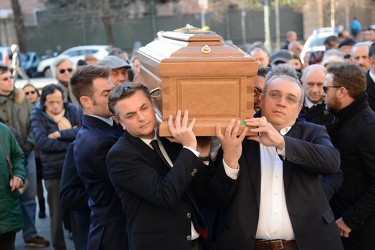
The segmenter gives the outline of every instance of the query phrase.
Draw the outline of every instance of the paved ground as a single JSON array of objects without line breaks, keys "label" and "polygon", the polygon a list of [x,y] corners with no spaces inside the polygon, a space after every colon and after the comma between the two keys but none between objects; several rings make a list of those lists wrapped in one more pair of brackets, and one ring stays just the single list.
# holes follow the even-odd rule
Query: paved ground
[{"label": "paved ground", "polygon": [[[50,225],[48,206],[47,201],[46,203],[46,218],[42,219],[39,219],[37,215],[36,217],[36,224],[37,230],[39,235],[50,241],[50,246],[43,248],[26,247],[24,246],[24,242],[22,236],[22,231],[18,232],[16,236],[15,246],[15,250],[30,250],[34,249],[49,250],[53,250],[53,247],[51,246]],[[65,229],[65,241],[67,249],[68,250],[75,250],[73,241],[69,239],[68,233]],[[38,214],[38,208],[37,210],[37,214]],[[45,190],[45,194],[47,193]]]}]

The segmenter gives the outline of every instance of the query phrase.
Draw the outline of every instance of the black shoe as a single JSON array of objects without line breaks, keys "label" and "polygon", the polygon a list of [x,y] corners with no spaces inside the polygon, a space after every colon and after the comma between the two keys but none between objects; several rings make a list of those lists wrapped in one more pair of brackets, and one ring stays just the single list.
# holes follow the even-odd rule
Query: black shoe
[{"label": "black shoe", "polygon": [[30,247],[45,247],[49,246],[50,243],[42,237],[41,236],[37,236],[35,237],[25,241],[25,246]]},{"label": "black shoe", "polygon": [[46,218],[46,215],[44,211],[40,211],[38,214],[38,217],[42,219],[42,218]]}]

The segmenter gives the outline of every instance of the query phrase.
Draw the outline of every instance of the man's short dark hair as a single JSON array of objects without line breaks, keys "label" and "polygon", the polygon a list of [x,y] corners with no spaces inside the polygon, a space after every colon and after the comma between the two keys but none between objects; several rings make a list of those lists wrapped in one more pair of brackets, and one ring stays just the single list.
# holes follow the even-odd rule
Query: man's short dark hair
[{"label": "man's short dark hair", "polygon": [[[43,86],[42,92],[40,96],[40,108],[43,110],[45,110],[45,104],[47,95],[53,94],[56,90],[60,91],[62,95],[62,100],[64,100],[64,92],[62,88],[58,85],[54,84],[49,84],[44,87]],[[64,105],[65,107],[65,104]]]},{"label": "man's short dark hair", "polygon": [[143,92],[147,98],[151,101],[151,97],[149,93],[148,88],[144,85],[140,83],[126,82],[128,83],[123,83],[114,88],[111,92],[109,96],[109,103],[108,101],[109,110],[114,114],[117,119],[121,119],[119,117],[118,110],[116,110],[115,106],[118,102],[119,101],[128,98],[132,96],[138,91],[143,91]]},{"label": "man's short dark hair", "polygon": [[3,74],[9,71],[9,68],[6,66],[0,66],[0,74]]},{"label": "man's short dark hair", "polygon": [[343,62],[339,63],[330,64],[327,69],[328,74],[333,74],[333,81],[334,85],[337,85],[345,87],[348,90],[350,97],[355,98],[359,96],[362,92],[366,90],[366,79],[365,74],[360,67],[352,63]]},{"label": "man's short dark hair", "polygon": [[110,68],[106,67],[97,66],[91,65],[85,65],[77,68],[74,72],[70,80],[70,86],[75,97],[77,101],[81,104],[80,99],[83,95],[92,98],[93,94],[93,80],[99,78],[104,78],[109,79]]},{"label": "man's short dark hair", "polygon": [[337,37],[333,35],[331,36],[329,36],[325,39],[324,44],[326,47],[326,48],[330,49],[336,47],[333,45],[337,44],[337,46],[340,42],[338,38],[339,37]]},{"label": "man's short dark hair", "polygon": [[260,76],[261,76],[265,78],[270,69],[270,67],[262,67],[258,69],[257,75]]}]

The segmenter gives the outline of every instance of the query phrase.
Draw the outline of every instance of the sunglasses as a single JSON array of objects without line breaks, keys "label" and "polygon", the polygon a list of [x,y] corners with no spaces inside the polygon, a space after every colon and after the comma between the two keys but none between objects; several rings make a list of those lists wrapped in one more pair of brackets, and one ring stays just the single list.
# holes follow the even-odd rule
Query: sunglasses
[{"label": "sunglasses", "polygon": [[60,69],[59,72],[60,74],[64,74],[66,70],[67,71],[69,71],[67,72],[72,73],[73,69],[71,68],[67,68],[69,69]]},{"label": "sunglasses", "polygon": [[340,88],[343,86],[323,86],[323,89],[324,93],[327,93],[327,90],[330,88]]},{"label": "sunglasses", "polygon": [[0,79],[3,81],[8,81],[14,79],[14,77],[12,76],[8,77],[7,77]]},{"label": "sunglasses", "polygon": [[37,93],[35,92],[37,91],[28,91],[30,92],[25,92],[26,95],[33,94]]}]

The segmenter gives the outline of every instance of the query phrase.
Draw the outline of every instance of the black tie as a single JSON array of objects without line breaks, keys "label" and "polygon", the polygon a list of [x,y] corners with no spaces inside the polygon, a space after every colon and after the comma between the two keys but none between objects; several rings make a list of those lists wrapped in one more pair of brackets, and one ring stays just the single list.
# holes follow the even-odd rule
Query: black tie
[{"label": "black tie", "polygon": [[160,149],[158,141],[155,139],[151,141],[151,144],[154,150],[158,155],[161,160],[169,167],[170,167],[170,165],[165,158],[162,153]]}]

